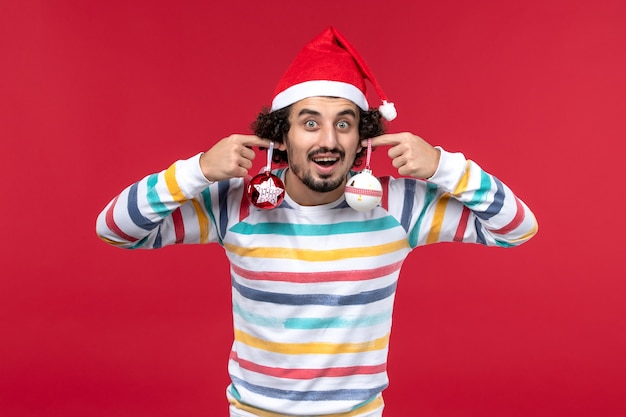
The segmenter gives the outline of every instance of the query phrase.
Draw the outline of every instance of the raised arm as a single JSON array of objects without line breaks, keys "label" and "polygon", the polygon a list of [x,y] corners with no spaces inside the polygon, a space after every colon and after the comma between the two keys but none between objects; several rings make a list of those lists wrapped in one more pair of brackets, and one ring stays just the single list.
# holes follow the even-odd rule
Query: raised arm
[{"label": "raised arm", "polygon": [[439,147],[434,147],[418,136],[408,133],[382,135],[373,139],[372,146],[389,146],[388,155],[400,175],[426,180],[417,182],[398,180],[390,184],[397,194],[404,195],[404,200],[395,206],[396,215],[402,220],[409,234],[410,243],[412,247],[432,243],[458,241],[505,247],[516,246],[528,240],[537,233],[538,227],[534,214],[505,184],[460,153],[450,153]]},{"label": "raised arm", "polygon": [[[218,232],[215,227],[216,217],[220,215],[217,205],[221,203],[217,197],[219,184],[213,182],[233,180],[229,187],[235,186],[235,179],[246,176],[255,156],[252,146],[269,147],[269,141],[250,135],[233,135],[223,139],[206,152],[197,155],[187,160],[179,160],[163,171],[149,175],[125,189],[109,203],[99,215],[96,222],[96,232],[103,241],[122,248],[159,248],[170,244],[187,243],[206,243],[219,240]],[[237,198],[236,192],[229,198]]]}]

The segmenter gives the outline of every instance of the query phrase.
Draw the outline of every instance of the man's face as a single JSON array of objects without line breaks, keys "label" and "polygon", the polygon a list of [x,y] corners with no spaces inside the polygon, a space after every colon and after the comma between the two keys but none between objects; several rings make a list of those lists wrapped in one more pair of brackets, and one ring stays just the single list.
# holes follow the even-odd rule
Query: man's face
[{"label": "man's face", "polygon": [[292,105],[289,117],[290,129],[285,140],[290,168],[287,172],[286,183],[287,192],[297,202],[302,205],[324,204],[336,200],[342,193],[348,173],[354,163],[356,154],[361,150],[359,135],[359,108],[352,102],[342,98],[320,97],[312,97],[300,101]]}]

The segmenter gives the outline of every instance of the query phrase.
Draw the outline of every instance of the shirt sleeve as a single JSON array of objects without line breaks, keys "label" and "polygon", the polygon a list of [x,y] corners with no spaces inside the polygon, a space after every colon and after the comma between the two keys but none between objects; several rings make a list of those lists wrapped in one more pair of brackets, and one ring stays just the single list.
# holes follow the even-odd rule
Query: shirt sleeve
[{"label": "shirt sleeve", "polygon": [[391,181],[389,185],[389,193],[394,196],[390,201],[390,210],[401,222],[407,231],[411,247],[441,242],[458,242],[477,243],[490,246],[512,247],[524,243],[537,233],[538,227],[535,216],[525,203],[514,194],[509,187],[492,175],[482,170],[478,164],[465,158],[462,153],[450,153],[439,147],[441,154],[440,163],[435,174],[427,180],[401,179]]},{"label": "shirt sleeve", "polygon": [[220,210],[220,204],[228,204],[223,198],[220,202],[219,195],[220,183],[212,183],[205,178],[200,169],[199,160],[201,153],[191,158],[177,161],[164,171],[149,175],[126,188],[107,205],[96,219],[96,232],[103,241],[118,247],[132,249],[138,248],[153,249],[175,244],[190,244],[215,242],[220,240],[216,226]]}]

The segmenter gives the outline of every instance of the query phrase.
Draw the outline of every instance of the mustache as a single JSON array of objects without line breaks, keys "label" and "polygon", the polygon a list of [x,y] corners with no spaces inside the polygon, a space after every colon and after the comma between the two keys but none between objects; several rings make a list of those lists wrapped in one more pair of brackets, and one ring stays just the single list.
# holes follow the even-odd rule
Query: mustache
[{"label": "mustache", "polygon": [[310,152],[307,154],[309,160],[313,159],[316,156],[322,154],[337,154],[339,155],[341,160],[345,159],[345,152],[339,149],[333,148],[334,149],[328,148],[320,148]]}]

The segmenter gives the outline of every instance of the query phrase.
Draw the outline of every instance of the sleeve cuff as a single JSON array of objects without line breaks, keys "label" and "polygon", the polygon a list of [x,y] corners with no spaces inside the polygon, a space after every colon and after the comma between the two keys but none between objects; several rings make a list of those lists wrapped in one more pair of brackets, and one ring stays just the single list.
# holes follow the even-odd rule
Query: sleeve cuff
[{"label": "sleeve cuff", "polygon": [[455,190],[466,169],[467,162],[465,156],[461,153],[454,153],[448,152],[439,146],[434,147],[439,150],[441,154],[438,167],[434,175],[426,180],[433,183],[449,192],[451,192]]},{"label": "sleeve cuff", "polygon": [[204,175],[200,167],[199,159],[202,154],[202,152],[188,159],[176,161],[176,177],[179,186],[185,195],[193,197],[199,194],[210,185],[214,183],[208,180]]}]

